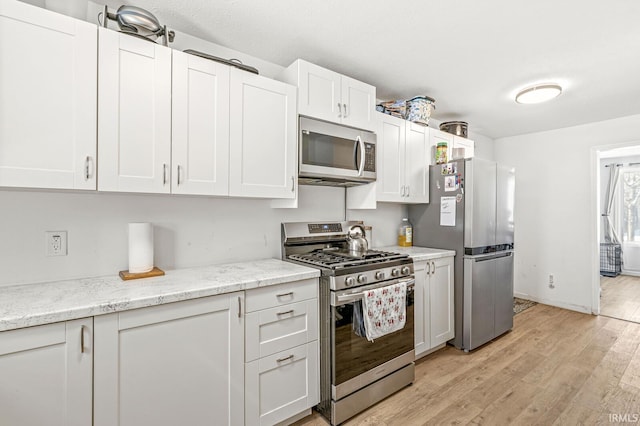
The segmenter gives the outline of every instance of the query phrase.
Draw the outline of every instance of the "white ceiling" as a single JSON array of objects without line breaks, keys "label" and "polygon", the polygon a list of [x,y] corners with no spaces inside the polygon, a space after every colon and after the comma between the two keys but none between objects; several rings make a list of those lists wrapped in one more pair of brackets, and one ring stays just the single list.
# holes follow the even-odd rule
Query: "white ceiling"
[{"label": "white ceiling", "polygon": [[[149,10],[170,27],[283,66],[301,58],[377,86],[377,98],[388,100],[427,95],[436,99],[436,120],[467,120],[470,130],[495,138],[558,128],[640,113],[640,0],[538,0],[534,1],[514,0],[287,0],[265,1],[233,0],[125,0],[124,4],[132,4]],[[516,90],[535,83],[550,81],[561,83],[565,90],[560,97],[545,104],[519,105],[512,100]],[[124,2],[108,0],[109,7],[116,7]]]}]

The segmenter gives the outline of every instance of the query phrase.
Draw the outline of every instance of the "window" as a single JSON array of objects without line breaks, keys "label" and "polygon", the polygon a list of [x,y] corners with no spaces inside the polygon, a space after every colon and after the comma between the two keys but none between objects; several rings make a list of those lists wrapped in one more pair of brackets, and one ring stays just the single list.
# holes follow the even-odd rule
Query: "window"
[{"label": "window", "polygon": [[620,194],[620,235],[623,242],[629,241],[640,242],[640,165],[621,169],[619,186]]}]

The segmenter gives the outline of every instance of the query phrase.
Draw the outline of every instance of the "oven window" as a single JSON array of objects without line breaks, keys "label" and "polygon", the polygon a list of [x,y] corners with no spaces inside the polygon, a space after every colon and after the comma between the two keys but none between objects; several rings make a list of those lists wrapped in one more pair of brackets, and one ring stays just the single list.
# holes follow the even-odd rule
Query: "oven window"
[{"label": "oven window", "polygon": [[358,157],[360,155],[356,141],[351,139],[347,139],[310,132],[307,134],[302,133],[302,142],[301,147],[302,153],[302,163],[309,165],[320,166],[358,171],[358,163],[359,159],[354,156],[354,150],[357,150]]},{"label": "oven window", "polygon": [[404,328],[370,342],[364,337],[357,336],[353,330],[353,314],[354,306],[362,306],[359,304],[350,303],[332,308],[332,318],[334,329],[334,355],[333,384],[338,385],[394,358],[414,349],[414,290],[407,290],[407,310],[406,314],[407,320]]}]

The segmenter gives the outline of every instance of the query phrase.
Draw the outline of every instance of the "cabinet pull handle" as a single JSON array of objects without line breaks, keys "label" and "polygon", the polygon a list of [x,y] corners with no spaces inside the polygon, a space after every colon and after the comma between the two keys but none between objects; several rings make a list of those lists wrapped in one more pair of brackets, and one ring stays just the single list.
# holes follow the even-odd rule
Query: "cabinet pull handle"
[{"label": "cabinet pull handle", "polygon": [[179,165],[177,165],[177,185],[180,185],[181,183],[181,177],[182,167]]},{"label": "cabinet pull handle", "polygon": [[293,359],[294,357],[294,355],[292,354],[286,357],[277,359],[276,362],[278,363]]},{"label": "cabinet pull handle", "polygon": [[338,115],[339,118],[342,117],[342,110],[341,103],[336,104],[338,105],[339,114]]},{"label": "cabinet pull handle", "polygon": [[410,191],[410,185],[407,185],[406,188],[406,197],[409,197]]},{"label": "cabinet pull handle", "polygon": [[241,318],[242,314],[241,307],[241,297],[239,297],[237,298],[238,302],[238,318]]},{"label": "cabinet pull handle", "polygon": [[435,262],[432,261],[431,264],[432,269],[431,274],[435,274],[436,270],[435,266]]},{"label": "cabinet pull handle", "polygon": [[279,298],[289,296],[293,296],[293,291],[290,292],[281,294],[276,294],[276,297]]},{"label": "cabinet pull handle", "polygon": [[166,185],[167,183],[167,165],[165,162],[163,165],[163,185]]},{"label": "cabinet pull handle", "polygon": [[294,192],[295,192],[295,177],[293,176],[291,176],[292,185],[291,187],[291,191]]},{"label": "cabinet pull handle", "polygon": [[405,185],[402,185],[401,188],[401,197],[405,197]]},{"label": "cabinet pull handle", "polygon": [[348,115],[347,110],[347,105],[345,104],[343,104],[343,110],[344,114],[343,116],[345,119]]},{"label": "cabinet pull handle", "polygon": [[85,327],[83,324],[80,328],[80,339],[81,353],[85,353],[85,344],[84,331]]},{"label": "cabinet pull handle", "polygon": [[290,314],[293,314],[294,312],[293,308],[292,310],[287,311],[283,312],[280,312],[276,314],[278,317]]},{"label": "cabinet pull handle", "polygon": [[92,174],[90,170],[91,162],[91,157],[89,156],[87,156],[85,160],[85,180],[89,180],[91,178]]}]

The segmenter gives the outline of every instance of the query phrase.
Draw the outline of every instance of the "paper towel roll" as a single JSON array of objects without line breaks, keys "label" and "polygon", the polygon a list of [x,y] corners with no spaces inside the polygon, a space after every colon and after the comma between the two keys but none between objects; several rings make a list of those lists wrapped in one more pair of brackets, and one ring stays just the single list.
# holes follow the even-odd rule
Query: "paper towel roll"
[{"label": "paper towel roll", "polygon": [[153,268],[153,228],[151,223],[129,223],[129,273],[143,273],[151,271]]}]

